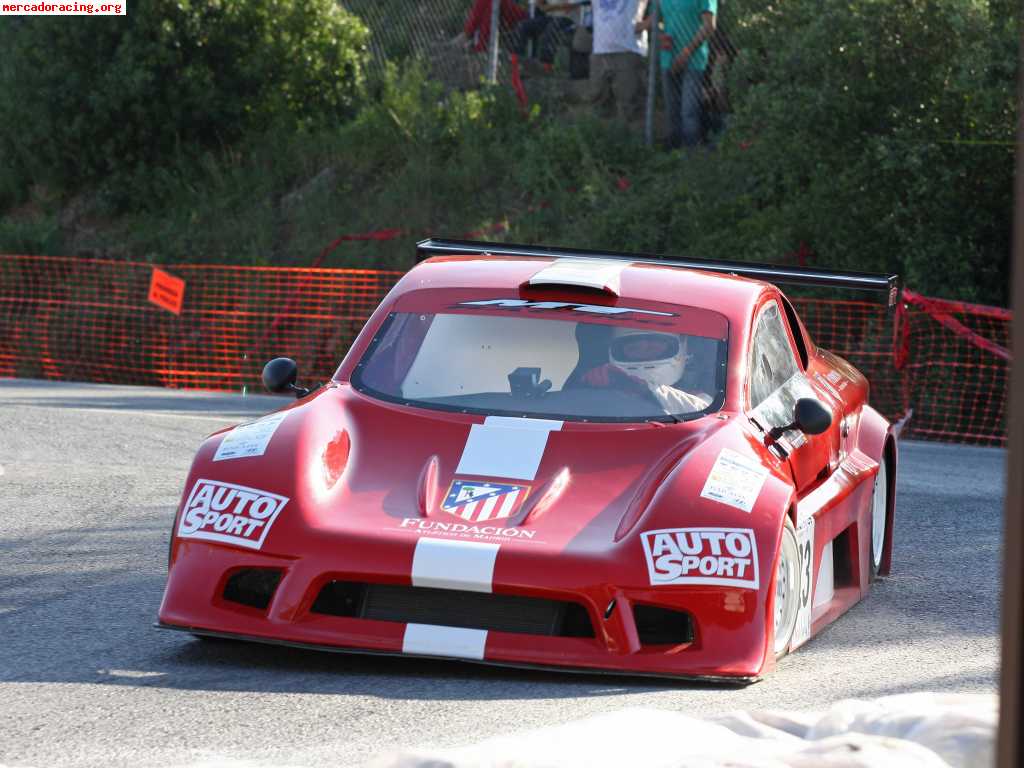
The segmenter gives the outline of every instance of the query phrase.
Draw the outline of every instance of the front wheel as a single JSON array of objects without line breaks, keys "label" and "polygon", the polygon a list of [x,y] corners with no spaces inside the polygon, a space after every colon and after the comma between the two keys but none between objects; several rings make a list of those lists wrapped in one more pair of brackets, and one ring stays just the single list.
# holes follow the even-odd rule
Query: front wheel
[{"label": "front wheel", "polygon": [[884,549],[888,507],[888,487],[886,461],[883,455],[875,480],[872,504],[871,527],[871,574],[872,580],[878,573],[882,560]]},{"label": "front wheel", "polygon": [[795,629],[800,597],[800,555],[795,531],[792,522],[786,517],[783,529],[775,583],[774,618],[774,651],[776,658],[780,658],[788,648]]}]

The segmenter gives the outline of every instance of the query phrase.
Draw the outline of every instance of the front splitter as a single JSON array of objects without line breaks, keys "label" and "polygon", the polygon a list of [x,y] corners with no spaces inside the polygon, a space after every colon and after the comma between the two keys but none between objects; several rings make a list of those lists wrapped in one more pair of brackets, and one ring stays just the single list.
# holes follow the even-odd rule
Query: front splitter
[{"label": "front splitter", "polygon": [[157,629],[179,631],[194,635],[325,652],[405,658],[436,659],[458,662],[464,662],[493,667],[538,671],[680,681],[709,685],[725,685],[731,687],[745,686],[759,681],[762,677],[670,674],[664,674],[611,670],[593,667],[573,667],[466,658],[453,656],[400,653],[340,646],[317,644],[210,630],[203,628],[174,625],[156,621],[153,626]]}]

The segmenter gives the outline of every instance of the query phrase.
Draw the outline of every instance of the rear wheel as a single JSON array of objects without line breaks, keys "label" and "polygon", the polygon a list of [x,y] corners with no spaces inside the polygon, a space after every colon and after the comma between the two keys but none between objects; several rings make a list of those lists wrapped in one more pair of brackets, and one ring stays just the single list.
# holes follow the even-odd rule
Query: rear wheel
[{"label": "rear wheel", "polygon": [[871,573],[872,579],[876,576],[881,565],[884,549],[888,507],[888,487],[886,461],[883,455],[875,481],[872,504],[871,529]]},{"label": "rear wheel", "polygon": [[800,555],[795,531],[792,523],[787,516],[784,524],[775,582],[774,619],[774,652],[777,659],[786,652],[794,632],[799,606],[800,584]]}]

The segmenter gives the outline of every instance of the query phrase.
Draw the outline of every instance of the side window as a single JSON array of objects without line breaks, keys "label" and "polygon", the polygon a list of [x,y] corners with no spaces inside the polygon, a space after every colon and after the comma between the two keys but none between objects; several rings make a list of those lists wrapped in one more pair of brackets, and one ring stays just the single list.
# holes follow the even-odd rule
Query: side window
[{"label": "side window", "polygon": [[772,301],[763,308],[758,318],[751,345],[751,357],[749,370],[750,380],[750,408],[756,408],[774,392],[785,384],[799,369],[777,303]]}]

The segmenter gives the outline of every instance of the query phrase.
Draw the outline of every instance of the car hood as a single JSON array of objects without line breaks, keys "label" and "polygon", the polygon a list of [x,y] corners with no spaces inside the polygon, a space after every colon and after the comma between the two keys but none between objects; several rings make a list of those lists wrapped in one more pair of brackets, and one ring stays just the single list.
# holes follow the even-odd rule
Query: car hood
[{"label": "car hood", "polygon": [[[307,526],[357,536],[428,534],[502,542],[511,545],[543,542],[555,548],[603,551],[633,530],[693,451],[726,422],[714,416],[683,423],[598,424],[478,416],[408,407],[373,400],[344,385],[332,385],[292,410],[269,445],[259,475],[269,491],[294,497]],[[291,466],[291,479],[278,471],[278,464]]]}]

